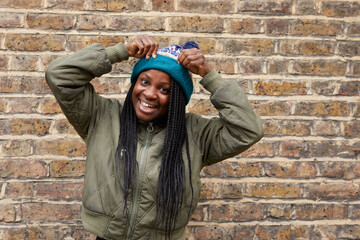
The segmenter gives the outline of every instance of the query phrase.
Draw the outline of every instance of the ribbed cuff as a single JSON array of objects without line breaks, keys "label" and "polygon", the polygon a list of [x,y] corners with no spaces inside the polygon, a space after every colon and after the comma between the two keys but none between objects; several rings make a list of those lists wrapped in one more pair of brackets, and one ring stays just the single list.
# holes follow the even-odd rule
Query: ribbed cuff
[{"label": "ribbed cuff", "polygon": [[105,48],[107,56],[111,63],[112,64],[118,62],[120,62],[129,58],[129,54],[128,54],[127,50],[123,44],[124,43],[119,43],[113,46]]},{"label": "ribbed cuff", "polygon": [[222,86],[225,82],[219,73],[214,69],[211,71],[206,75],[204,77],[200,82],[200,84],[202,84],[206,90],[207,90],[212,94],[214,94],[216,90]]}]

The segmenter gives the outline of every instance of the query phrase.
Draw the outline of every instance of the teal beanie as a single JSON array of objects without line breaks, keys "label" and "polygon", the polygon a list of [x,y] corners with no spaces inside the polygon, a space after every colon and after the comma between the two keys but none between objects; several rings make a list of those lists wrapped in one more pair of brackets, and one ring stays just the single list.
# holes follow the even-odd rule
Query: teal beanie
[{"label": "teal beanie", "polygon": [[134,83],[137,79],[140,73],[147,70],[151,69],[155,69],[160,70],[168,74],[179,83],[186,97],[188,103],[193,92],[193,83],[190,72],[184,67],[177,62],[177,58],[179,55],[182,49],[196,48],[199,49],[199,47],[196,43],[192,41],[188,41],[183,45],[173,45],[162,49],[158,49],[157,56],[154,60],[151,56],[149,60],[144,57],[139,60],[135,65],[132,72],[131,78],[131,82]]}]

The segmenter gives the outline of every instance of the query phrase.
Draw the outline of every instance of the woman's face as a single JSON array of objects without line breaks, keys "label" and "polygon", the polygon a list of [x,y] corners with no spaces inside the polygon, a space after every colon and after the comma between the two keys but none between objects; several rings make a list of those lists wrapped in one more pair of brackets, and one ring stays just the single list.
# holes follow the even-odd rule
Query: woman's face
[{"label": "woman's face", "polygon": [[139,119],[146,122],[152,121],[161,117],[167,114],[169,106],[170,94],[170,89],[171,77],[166,73],[155,69],[151,69],[143,72],[139,75],[132,94],[132,99],[135,111],[138,118]]}]

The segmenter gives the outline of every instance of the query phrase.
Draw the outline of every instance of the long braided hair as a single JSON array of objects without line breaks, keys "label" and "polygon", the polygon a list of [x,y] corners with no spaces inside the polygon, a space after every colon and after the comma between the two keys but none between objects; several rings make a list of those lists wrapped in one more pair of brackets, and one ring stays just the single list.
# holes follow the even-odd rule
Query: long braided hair
[{"label": "long braided hair", "polygon": [[[193,188],[191,178],[191,168],[189,147],[186,128],[185,109],[187,101],[183,91],[178,83],[172,78],[170,91],[169,110],[168,108],[166,131],[162,153],[162,161],[158,179],[156,205],[157,209],[156,220],[156,224],[165,228],[165,232],[166,238],[170,238],[171,232],[175,227],[175,224],[180,212],[184,200],[186,188],[185,180],[185,166],[181,149],[185,142],[187,156],[191,195],[191,204],[193,199]],[[136,158],[137,136],[137,120],[136,113],[134,109],[131,96],[134,88],[135,81],[131,87],[125,100],[120,120],[121,125],[120,130],[119,143],[117,148],[115,160],[118,176],[123,176],[124,198],[124,211],[128,212],[128,203],[129,193],[134,191],[135,179],[137,169]],[[189,209],[188,215],[191,213]]]}]

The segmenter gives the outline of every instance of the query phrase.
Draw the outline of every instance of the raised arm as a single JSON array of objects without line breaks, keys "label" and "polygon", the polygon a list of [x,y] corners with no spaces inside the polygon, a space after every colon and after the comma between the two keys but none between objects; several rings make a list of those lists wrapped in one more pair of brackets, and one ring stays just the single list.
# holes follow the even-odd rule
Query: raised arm
[{"label": "raised arm", "polygon": [[219,111],[219,117],[208,119],[196,114],[190,114],[191,133],[192,139],[203,155],[203,166],[212,164],[236,155],[244,151],[261,139],[263,134],[261,119],[253,110],[251,105],[242,89],[235,81],[224,81],[220,75],[215,70],[210,67],[201,51],[197,49],[183,50],[178,62],[190,70],[190,71],[203,77],[200,83],[211,93],[210,99],[215,108]]}]

